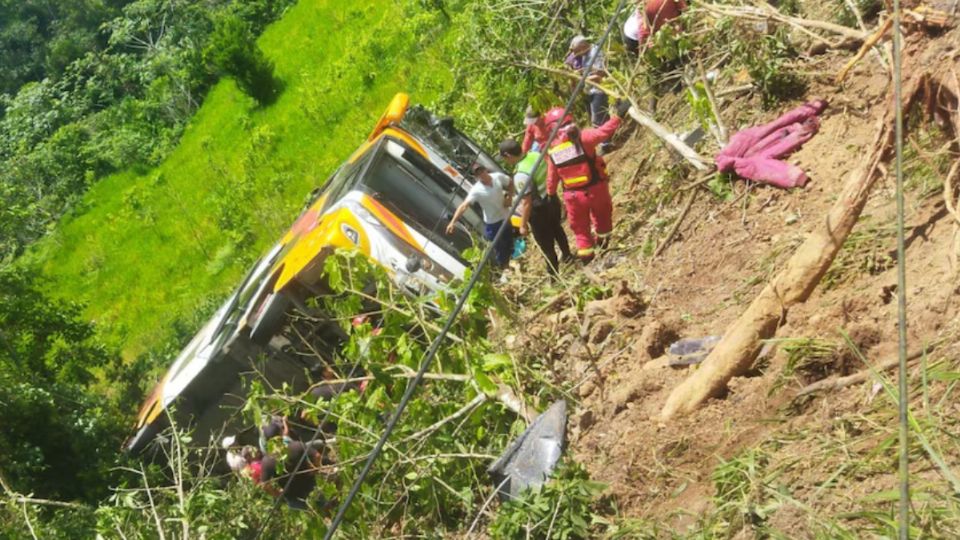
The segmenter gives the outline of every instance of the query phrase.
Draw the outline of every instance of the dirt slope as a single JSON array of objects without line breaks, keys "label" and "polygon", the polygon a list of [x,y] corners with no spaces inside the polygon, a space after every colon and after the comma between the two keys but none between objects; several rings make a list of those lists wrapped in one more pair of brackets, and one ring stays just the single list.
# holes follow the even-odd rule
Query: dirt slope
[{"label": "dirt slope", "polygon": [[[615,299],[591,304],[581,312],[560,305],[538,317],[531,335],[515,341],[517,351],[545,351],[550,379],[580,401],[573,409],[570,452],[587,465],[595,478],[608,483],[624,515],[644,518],[681,532],[690,527],[705,531],[722,524],[727,534],[759,535],[772,528],[793,537],[836,536],[843,527],[858,531],[877,526],[893,508],[889,492],[897,486],[894,402],[872,381],[823,395],[794,400],[798,388],[817,379],[859,371],[865,366],[841,336],[844,332],[871,364],[896,356],[895,200],[892,171],[880,182],[844,250],[810,300],[790,312],[777,338],[816,338],[831,351],[819,359],[797,342],[774,342],[749,376],[734,379],[727,396],[686,417],[661,425],[655,420],[671,389],[693,368],[667,368],[663,349],[677,338],[722,334],[833,203],[844,179],[866,153],[886,106],[888,77],[873,60],[865,59],[841,89],[829,80],[848,55],[837,53],[814,58],[802,67],[814,76],[807,98],[822,97],[831,102],[818,134],[789,160],[805,168],[811,180],[805,188],[788,191],[736,181],[730,202],[700,189],[677,234],[659,257],[651,260],[649,238],[663,239],[687,195],[674,190],[651,220],[636,221],[652,191],[666,192],[665,171],[676,168],[674,159],[648,134],[638,133],[609,159],[615,195],[618,248],[589,266],[585,282],[613,286]],[[957,321],[958,274],[951,264],[954,223],[945,209],[940,187],[951,148],[936,129],[917,130],[908,142],[907,242],[908,324],[911,350],[936,340],[944,341],[926,363],[928,379],[950,379],[956,370],[960,325]],[[946,381],[923,383],[919,362],[913,371],[918,422],[936,427],[928,436],[960,433],[953,421],[952,386]],[[960,457],[954,446],[926,450],[915,442],[914,487],[921,493],[948,493],[949,475],[933,456],[940,456],[948,470]],[[771,119],[800,102],[783,104],[779,111],[761,111],[756,98],[745,96],[724,103],[722,116],[729,127],[740,128]],[[688,117],[679,97],[666,97],[661,104],[665,123],[679,129]],[[933,536],[950,536],[960,524],[945,518],[924,530]],[[955,31],[935,39],[948,49],[960,41]],[[914,503],[933,512],[942,503]],[[713,156],[715,145],[702,150]]]}]

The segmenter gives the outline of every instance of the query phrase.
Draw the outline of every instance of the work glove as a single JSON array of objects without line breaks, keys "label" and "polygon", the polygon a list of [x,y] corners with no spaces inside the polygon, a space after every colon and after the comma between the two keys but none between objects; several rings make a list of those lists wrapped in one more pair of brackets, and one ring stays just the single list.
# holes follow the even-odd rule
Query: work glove
[{"label": "work glove", "polygon": [[614,109],[617,117],[624,118],[627,114],[631,106],[630,100],[619,99],[615,102]]}]

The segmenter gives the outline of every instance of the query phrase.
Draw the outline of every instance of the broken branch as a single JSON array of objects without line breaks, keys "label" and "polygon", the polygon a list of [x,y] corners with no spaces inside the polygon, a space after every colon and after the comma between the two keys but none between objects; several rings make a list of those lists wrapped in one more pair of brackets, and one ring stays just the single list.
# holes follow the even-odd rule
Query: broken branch
[{"label": "broken branch", "polygon": [[845,79],[850,70],[874,47],[891,28],[893,19],[889,17],[870,37],[866,39],[854,57],[847,62],[837,75],[835,80],[837,84],[841,84]]},{"label": "broken branch", "polygon": [[827,31],[832,33],[863,41],[868,33],[841,25],[825,21],[809,19],[785,15],[769,4],[764,2],[759,7],[749,6],[729,6],[714,4],[701,4],[697,7],[715,14],[749,20],[760,21],[774,20],[783,23],[804,28],[809,28]]},{"label": "broken branch", "polygon": [[703,84],[707,99],[712,108],[718,136],[718,142],[721,147],[727,144],[728,140],[728,131],[721,117],[721,112],[716,98],[712,89],[712,85],[702,64],[698,62],[699,74]]},{"label": "broken branch", "polygon": [[[629,100],[632,105],[628,113],[637,123],[647,128],[664,141],[676,151],[697,170],[705,171],[710,168],[705,159],[676,136],[641,110],[631,96],[623,95],[619,92],[608,87],[592,81],[586,81],[586,84],[604,91],[610,97]],[[521,62],[509,62],[512,66],[535,69],[573,79],[578,81],[580,76],[574,72],[540,65]]]},{"label": "broken branch", "polygon": [[[899,358],[892,358],[878,365],[847,376],[822,380],[810,384],[801,389],[795,396],[799,397],[818,392],[837,390],[866,381],[874,374],[880,372],[892,369],[899,365]],[[907,361],[911,362],[924,356],[925,350],[913,352],[907,357]]]},{"label": "broken branch", "polygon": [[692,190],[688,196],[687,201],[673,226],[664,240],[656,249],[652,258],[658,257],[666,248],[670,243],[677,232],[685,217],[688,213],[698,192],[697,190]]}]

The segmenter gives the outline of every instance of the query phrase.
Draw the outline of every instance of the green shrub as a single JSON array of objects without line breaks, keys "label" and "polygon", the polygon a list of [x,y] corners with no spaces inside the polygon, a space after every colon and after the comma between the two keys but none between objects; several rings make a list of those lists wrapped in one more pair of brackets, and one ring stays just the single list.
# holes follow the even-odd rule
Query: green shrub
[{"label": "green shrub", "polygon": [[564,463],[555,471],[551,480],[542,486],[525,491],[518,497],[505,503],[500,509],[490,528],[492,538],[509,539],[540,538],[545,539],[577,539],[596,538],[601,531],[600,524],[606,522],[597,514],[601,493],[607,488],[604,484],[591,481],[587,472],[581,465],[574,463]]},{"label": "green shrub", "polygon": [[255,36],[250,25],[235,14],[226,14],[218,20],[210,43],[204,52],[204,56],[208,62],[220,72],[234,77],[242,90],[262,105],[267,105],[275,101],[281,90],[281,83],[274,75],[274,67],[256,43]]},{"label": "green shrub", "polygon": [[797,52],[790,41],[786,27],[779,27],[771,32],[764,32],[747,38],[743,36],[733,41],[731,49],[735,62],[743,66],[761,93],[763,106],[769,108],[785,100],[802,96],[806,89],[806,84],[786,63],[797,56]]}]

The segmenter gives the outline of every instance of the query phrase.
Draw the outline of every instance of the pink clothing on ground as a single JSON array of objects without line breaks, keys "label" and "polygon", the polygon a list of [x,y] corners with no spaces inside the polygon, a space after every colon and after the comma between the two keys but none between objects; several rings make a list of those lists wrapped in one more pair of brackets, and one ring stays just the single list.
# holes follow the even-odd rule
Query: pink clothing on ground
[{"label": "pink clothing on ground", "polygon": [[773,122],[743,130],[735,134],[715,158],[715,162],[720,172],[733,172],[743,178],[766,183],[783,188],[802,187],[808,179],[804,171],[798,167],[779,160],[798,149],[819,130],[819,114],[828,106],[825,100],[816,100],[802,105],[786,113]]}]

